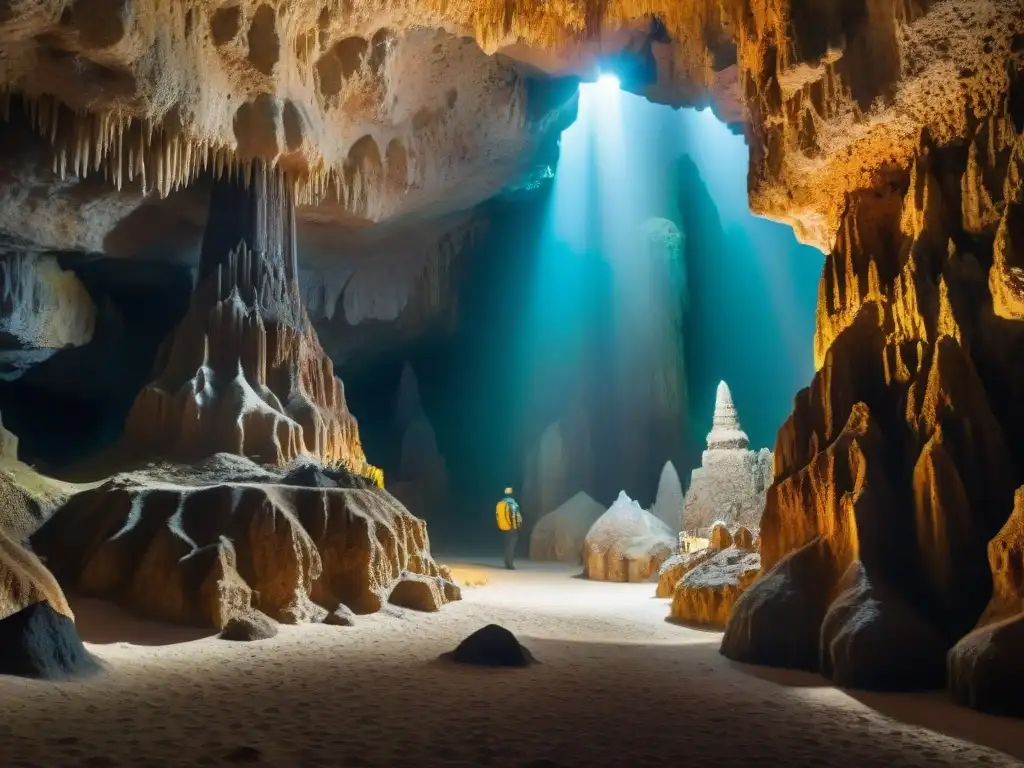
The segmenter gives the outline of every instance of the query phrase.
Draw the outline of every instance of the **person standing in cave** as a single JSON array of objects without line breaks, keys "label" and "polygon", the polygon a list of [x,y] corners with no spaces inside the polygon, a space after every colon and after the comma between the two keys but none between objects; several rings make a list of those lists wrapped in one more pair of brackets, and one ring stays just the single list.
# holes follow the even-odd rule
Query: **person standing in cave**
[{"label": "person standing in cave", "polygon": [[498,528],[504,536],[504,553],[505,567],[510,570],[515,570],[514,561],[519,531],[522,524],[522,518],[518,504],[512,495],[513,490],[510,486],[504,490],[505,496],[496,504],[496,519]]}]

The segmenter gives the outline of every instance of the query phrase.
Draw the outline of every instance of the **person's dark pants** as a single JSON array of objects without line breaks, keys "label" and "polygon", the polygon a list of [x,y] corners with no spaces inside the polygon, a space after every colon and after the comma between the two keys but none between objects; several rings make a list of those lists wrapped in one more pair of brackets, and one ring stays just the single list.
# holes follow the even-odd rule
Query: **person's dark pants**
[{"label": "person's dark pants", "polygon": [[516,528],[502,532],[505,538],[504,551],[505,567],[508,569],[514,569],[514,561],[519,532]]}]

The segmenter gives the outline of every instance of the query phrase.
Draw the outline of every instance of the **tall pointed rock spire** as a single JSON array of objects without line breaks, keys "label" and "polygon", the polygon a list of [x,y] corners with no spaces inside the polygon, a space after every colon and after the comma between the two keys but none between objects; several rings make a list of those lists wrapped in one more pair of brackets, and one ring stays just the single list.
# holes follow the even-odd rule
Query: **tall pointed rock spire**
[{"label": "tall pointed rock spire", "polygon": [[707,437],[708,450],[725,449],[747,449],[749,445],[749,438],[741,428],[730,390],[726,382],[721,381],[718,386],[712,428]]}]

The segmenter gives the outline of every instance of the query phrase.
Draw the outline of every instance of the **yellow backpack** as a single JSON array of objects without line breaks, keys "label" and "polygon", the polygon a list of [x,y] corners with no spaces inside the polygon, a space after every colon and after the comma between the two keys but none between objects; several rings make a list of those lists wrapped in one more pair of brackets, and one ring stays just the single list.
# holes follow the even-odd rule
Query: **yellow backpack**
[{"label": "yellow backpack", "polygon": [[503,499],[496,504],[496,520],[499,531],[508,531],[514,528],[519,528],[519,519],[518,510],[514,510],[511,504],[505,499]]}]

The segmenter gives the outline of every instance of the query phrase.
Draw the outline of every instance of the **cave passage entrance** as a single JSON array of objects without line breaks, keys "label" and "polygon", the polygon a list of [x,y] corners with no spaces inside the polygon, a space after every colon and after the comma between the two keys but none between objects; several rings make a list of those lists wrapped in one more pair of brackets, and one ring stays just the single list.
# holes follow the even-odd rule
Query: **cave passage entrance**
[{"label": "cave passage entrance", "polygon": [[[698,464],[712,417],[718,381],[727,381],[752,448],[773,447],[777,430],[792,409],[793,397],[814,376],[812,346],[817,289],[823,258],[818,250],[798,244],[791,228],[751,215],[747,201],[748,150],[742,137],[733,133],[708,110],[675,110],[620,90],[613,76],[580,86],[578,120],[562,134],[560,156],[524,294],[523,310],[511,339],[514,368],[520,371],[524,399],[510,411],[525,414],[527,451],[534,445],[539,474],[559,462],[568,494],[583,489],[607,505],[621,489],[648,507],[653,501],[662,464],[672,459],[685,483],[690,470]],[[542,507],[555,501],[536,499]]]}]

